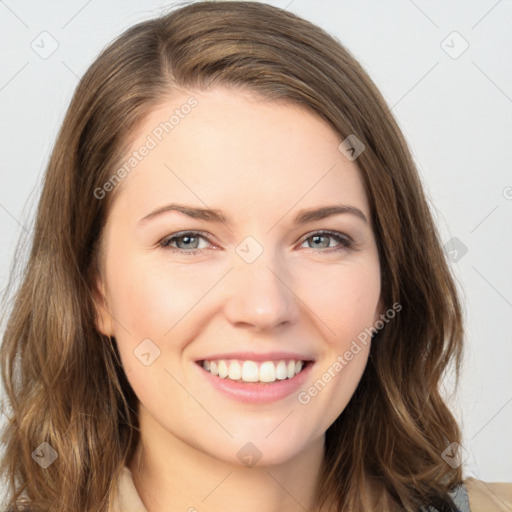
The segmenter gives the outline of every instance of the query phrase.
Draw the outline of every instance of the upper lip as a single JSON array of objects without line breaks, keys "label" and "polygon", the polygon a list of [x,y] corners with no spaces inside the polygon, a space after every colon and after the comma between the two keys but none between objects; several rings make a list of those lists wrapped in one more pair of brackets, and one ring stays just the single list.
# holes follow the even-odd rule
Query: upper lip
[{"label": "upper lip", "polygon": [[232,352],[218,353],[203,357],[197,361],[212,360],[226,360],[233,359],[253,361],[257,362],[287,360],[304,361],[311,361],[315,359],[307,355],[294,352],[288,352],[284,351],[260,353],[251,352],[247,351],[248,352]]}]

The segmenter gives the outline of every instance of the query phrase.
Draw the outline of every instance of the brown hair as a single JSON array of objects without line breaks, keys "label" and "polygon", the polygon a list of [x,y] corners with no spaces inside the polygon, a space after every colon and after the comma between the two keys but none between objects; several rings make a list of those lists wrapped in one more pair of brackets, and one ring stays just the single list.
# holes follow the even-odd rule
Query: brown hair
[{"label": "brown hair", "polygon": [[[325,462],[319,481],[314,510],[370,510],[366,491],[371,482],[383,507],[398,506],[410,511],[427,504],[449,511],[452,502],[447,492],[462,480],[461,467],[451,468],[440,455],[450,442],[460,442],[460,431],[439,390],[449,362],[459,374],[463,334],[461,307],[422,186],[407,144],[379,91],[358,62],[336,39],[311,23],[287,11],[258,2],[195,2],[129,28],[104,50],[82,77],[69,107],[47,167],[29,258],[9,316],[1,349],[2,377],[9,404],[8,423],[2,435],[5,448],[1,469],[9,481],[9,507],[26,500],[34,510],[70,511],[109,511],[114,503],[119,476],[138,442],[137,399],[124,374],[114,340],[100,334],[95,327],[96,311],[91,290],[98,269],[98,244],[114,194],[99,199],[93,192],[107,182],[124,157],[134,132],[150,111],[178,88],[194,90],[217,85],[243,88],[267,99],[299,104],[322,117],[343,139],[354,133],[367,147],[356,161],[368,196],[381,265],[383,305],[399,303],[403,308],[391,323],[376,334],[361,382],[347,407],[327,431]],[[42,472],[30,454],[45,440],[58,453],[58,459]]]}]

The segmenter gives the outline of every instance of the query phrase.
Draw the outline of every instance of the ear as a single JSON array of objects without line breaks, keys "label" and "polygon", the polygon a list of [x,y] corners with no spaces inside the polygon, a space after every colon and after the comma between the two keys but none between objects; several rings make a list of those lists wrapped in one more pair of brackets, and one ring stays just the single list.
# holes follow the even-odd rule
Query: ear
[{"label": "ear", "polygon": [[92,291],[95,309],[96,311],[95,326],[98,331],[108,337],[113,336],[113,326],[112,315],[110,312],[110,308],[106,296],[104,283],[100,275],[98,273],[94,279],[94,283]]}]

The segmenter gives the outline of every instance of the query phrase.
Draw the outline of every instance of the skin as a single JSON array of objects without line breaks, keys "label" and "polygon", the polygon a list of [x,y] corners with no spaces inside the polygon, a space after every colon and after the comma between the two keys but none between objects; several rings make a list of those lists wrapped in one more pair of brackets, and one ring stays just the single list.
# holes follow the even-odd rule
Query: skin
[{"label": "skin", "polygon": [[[341,139],[324,120],[299,106],[267,101],[244,91],[216,87],[206,92],[184,90],[153,110],[139,129],[131,151],[140,147],[155,128],[192,95],[199,103],[125,178],[110,211],[101,241],[102,271],[97,281],[98,330],[115,338],[129,382],[140,400],[141,443],[129,464],[138,493],[149,512],[196,509],[202,511],[241,510],[247,512],[310,509],[322,461],[325,432],[343,410],[355,391],[367,361],[369,343],[306,405],[297,402],[297,392],[272,404],[244,404],[220,393],[199,376],[195,361],[215,352],[242,350],[261,352],[284,350],[308,354],[316,360],[303,391],[319,379],[365,328],[372,326],[380,315],[380,264],[372,226],[353,214],[341,214],[296,226],[291,223],[298,210],[340,203],[355,206],[370,220],[369,204],[356,166],[338,150]],[[169,211],[141,224],[137,221],[154,210],[171,202],[220,209],[234,221],[231,227]],[[202,252],[192,257],[183,238],[165,249],[158,242],[185,230],[205,231],[207,238],[193,242]],[[160,355],[147,367],[133,354],[137,346],[148,337],[160,349]],[[247,236],[252,236],[264,250],[254,262],[248,264],[235,250]],[[261,451],[261,458],[254,467],[246,467],[236,454],[249,441]],[[310,238],[319,230],[333,230],[354,240],[350,250],[333,237]]]}]

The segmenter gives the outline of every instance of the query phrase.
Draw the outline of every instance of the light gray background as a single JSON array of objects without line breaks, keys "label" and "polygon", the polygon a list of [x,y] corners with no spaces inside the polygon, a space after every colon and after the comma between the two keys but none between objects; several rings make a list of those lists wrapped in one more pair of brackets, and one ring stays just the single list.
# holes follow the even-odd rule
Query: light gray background
[{"label": "light gray background", "polygon": [[[512,290],[512,29],[512,0],[450,1],[390,0],[386,1],[324,0],[274,0],[268,3],[287,9],[319,25],[338,38],[358,58],[383,93],[406,136],[419,167],[444,243],[456,236],[468,251],[450,254],[452,267],[463,295],[467,334],[467,345],[463,378],[459,392],[450,402],[464,429],[464,474],[488,481],[512,481]],[[40,2],[33,0],[0,0],[0,43],[2,51],[0,82],[0,131],[0,290],[4,288],[18,235],[29,231],[42,177],[58,128],[79,78],[106,44],[130,25],[160,13],[174,2],[153,0],[83,0]],[[44,60],[30,45],[51,50],[51,40],[44,31],[57,41],[58,49]]]}]

